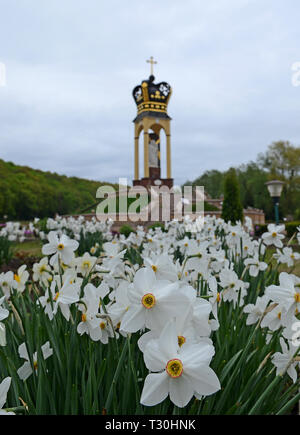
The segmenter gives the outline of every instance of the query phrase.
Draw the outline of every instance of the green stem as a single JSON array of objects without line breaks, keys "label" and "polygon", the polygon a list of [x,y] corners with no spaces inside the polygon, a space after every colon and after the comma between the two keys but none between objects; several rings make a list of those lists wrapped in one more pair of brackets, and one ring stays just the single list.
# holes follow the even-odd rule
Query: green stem
[{"label": "green stem", "polygon": [[121,368],[122,368],[124,359],[127,352],[126,352],[128,347],[129,339],[129,337],[126,341],[119,360],[114,376],[112,382],[107,399],[105,403],[105,409],[108,410],[110,406],[112,400],[114,387],[115,386],[117,381],[120,374]]}]

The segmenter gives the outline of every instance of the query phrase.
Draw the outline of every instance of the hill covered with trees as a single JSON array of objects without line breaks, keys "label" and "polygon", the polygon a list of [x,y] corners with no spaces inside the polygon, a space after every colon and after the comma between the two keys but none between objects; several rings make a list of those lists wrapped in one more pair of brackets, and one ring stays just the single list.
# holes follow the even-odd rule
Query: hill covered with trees
[{"label": "hill covered with trees", "polygon": [[[272,219],[274,215],[273,203],[268,192],[265,182],[275,179],[283,180],[285,183],[280,200],[280,216],[300,220],[300,147],[294,146],[287,141],[277,141],[270,145],[265,153],[260,153],[257,157],[256,162],[250,162],[235,168],[240,190],[240,197],[243,207],[252,207],[264,210],[267,219]],[[206,192],[213,198],[218,198],[224,194],[224,184],[226,175],[228,171],[224,172],[214,169],[205,172],[199,177],[193,181],[189,181],[184,184],[189,185],[195,185],[204,186]]]},{"label": "hill covered with trees", "polygon": [[69,177],[55,173],[41,171],[25,166],[20,166],[10,162],[6,162],[0,159],[0,219],[7,215],[7,219],[27,220],[36,217],[40,218],[53,216],[57,213],[62,215],[80,212],[96,202],[96,190],[102,185],[111,185],[111,183],[100,182],[74,177]]}]

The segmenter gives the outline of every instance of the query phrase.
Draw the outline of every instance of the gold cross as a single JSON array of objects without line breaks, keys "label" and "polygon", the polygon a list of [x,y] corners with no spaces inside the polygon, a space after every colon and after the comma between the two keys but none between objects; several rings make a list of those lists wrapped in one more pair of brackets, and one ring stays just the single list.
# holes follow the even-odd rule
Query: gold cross
[{"label": "gold cross", "polygon": [[151,64],[151,75],[153,75],[153,65],[158,63],[156,62],[158,61],[154,61],[153,55],[152,57],[151,55],[150,60],[146,60],[146,62]]}]

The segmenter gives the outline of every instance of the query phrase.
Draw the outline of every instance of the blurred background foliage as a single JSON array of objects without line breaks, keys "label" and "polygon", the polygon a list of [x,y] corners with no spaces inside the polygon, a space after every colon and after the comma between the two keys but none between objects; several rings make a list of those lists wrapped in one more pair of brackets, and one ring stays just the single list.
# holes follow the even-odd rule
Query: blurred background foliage
[{"label": "blurred background foliage", "polygon": [[[20,166],[10,162],[6,162],[0,159],[0,219],[15,220],[28,220],[37,217],[53,217],[57,212],[59,215],[91,212],[100,201],[96,202],[96,192],[99,186],[110,185],[117,190],[119,185],[109,183],[89,180],[76,177],[69,177],[55,173],[41,171],[25,166]],[[241,202],[244,208],[252,207],[264,210],[267,220],[273,220],[273,204],[264,182],[274,179],[278,179],[286,182],[280,200],[280,218],[285,217],[289,220],[300,220],[300,148],[287,141],[278,141],[272,143],[265,152],[258,155],[256,161],[252,161],[235,168],[239,186]],[[224,182],[228,171],[221,171],[216,168],[205,172],[193,181],[187,181],[184,185],[195,185],[204,186],[206,193],[212,198],[220,198],[224,193]],[[209,210],[206,203],[205,209]]]},{"label": "blurred background foliage", "polygon": [[[280,200],[280,214],[281,220],[284,216],[289,220],[300,220],[300,147],[294,146],[287,141],[278,141],[272,143],[268,148],[266,152],[258,154],[256,161],[241,165],[235,169],[240,189],[240,198],[244,208],[250,207],[257,208],[264,210],[267,220],[272,220],[274,217],[274,209],[272,200],[264,183],[276,178],[285,182],[282,194]],[[220,198],[224,193],[224,182],[228,171],[223,172],[216,169],[206,171],[193,181],[187,181],[184,185],[196,185],[205,187],[205,192],[212,198]]]},{"label": "blurred background foliage", "polygon": [[28,220],[37,217],[41,218],[46,217],[54,217],[57,212],[59,215],[79,213],[85,208],[95,204],[96,198],[96,192],[98,188],[103,185],[111,185],[117,189],[118,185],[74,177],[68,177],[64,175],[33,169],[29,167],[16,165],[11,162],[6,162],[0,159],[0,218],[19,220]]}]

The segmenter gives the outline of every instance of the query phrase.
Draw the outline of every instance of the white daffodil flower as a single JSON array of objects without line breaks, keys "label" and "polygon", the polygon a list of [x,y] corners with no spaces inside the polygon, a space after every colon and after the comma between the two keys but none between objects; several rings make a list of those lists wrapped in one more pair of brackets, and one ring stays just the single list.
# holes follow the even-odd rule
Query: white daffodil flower
[{"label": "white daffodil flower", "polygon": [[290,376],[294,384],[297,380],[297,374],[296,367],[300,365],[299,361],[295,360],[294,357],[298,347],[293,346],[290,341],[289,347],[281,336],[280,341],[282,352],[277,352],[273,355],[272,359],[272,363],[276,366],[276,375],[283,375],[285,371]]},{"label": "white daffodil flower", "polygon": [[35,281],[39,281],[45,285],[48,285],[52,278],[50,272],[51,272],[51,268],[48,264],[48,259],[47,257],[43,257],[40,261],[39,263],[35,263],[33,266],[33,280]]},{"label": "white daffodil flower", "polygon": [[229,247],[234,247],[239,245],[242,233],[241,232],[241,228],[238,226],[234,226],[230,227],[230,230],[226,237],[226,241]]},{"label": "white daffodil flower", "polygon": [[50,259],[50,263],[52,266],[60,260],[68,266],[74,258],[74,251],[78,248],[79,244],[77,240],[71,240],[68,236],[64,234],[59,238],[57,232],[53,231],[50,231],[47,237],[49,242],[42,247],[42,253],[45,255],[53,255]]},{"label": "white daffodil flower", "polygon": [[[174,319],[175,329],[177,334],[179,347],[180,347],[186,344],[195,343],[199,342],[199,331],[197,330],[197,326],[193,322],[193,310],[194,308],[192,304],[188,305],[182,307],[180,314]],[[147,344],[153,339],[158,339],[161,333],[161,328],[155,328],[142,335],[138,341],[138,346],[143,353]]]},{"label": "white daffodil flower", "polygon": [[279,264],[286,264],[288,267],[292,267],[296,261],[300,259],[300,253],[296,252],[293,251],[292,248],[288,247],[284,247],[282,251],[278,250],[278,248],[276,254],[273,254],[273,257],[276,258]]},{"label": "white daffodil flower", "polygon": [[2,290],[7,299],[9,298],[11,290],[14,288],[14,276],[13,272],[9,271],[7,272],[2,272],[0,275],[0,287]]},{"label": "white daffodil flower", "polygon": [[256,323],[262,319],[265,314],[265,311],[268,304],[269,300],[268,296],[265,295],[261,297],[258,296],[255,304],[249,304],[245,306],[243,310],[248,316],[246,322],[247,325],[251,325]]},{"label": "white daffodil flower", "polygon": [[100,340],[103,344],[107,344],[108,343],[108,339],[114,336],[114,331],[111,322],[107,317],[107,313],[100,306],[99,316],[98,314],[97,321],[98,322],[97,326],[92,332],[95,341]]},{"label": "white daffodil flower", "polygon": [[4,323],[1,323],[0,321],[0,346],[6,346],[7,343],[6,338],[6,329]]},{"label": "white daffodil flower", "polygon": [[5,299],[6,299],[4,295],[1,299],[0,297],[0,321],[4,320],[5,319],[9,316],[9,311],[5,308],[2,307],[2,305]]},{"label": "white daffodil flower", "polygon": [[[37,304],[39,304],[44,308],[44,312],[48,315],[49,319],[52,320],[54,316],[54,307],[55,305],[52,294],[50,289],[47,289],[47,293],[44,295],[39,297],[37,301]],[[53,281],[51,285],[53,289],[55,289],[56,284]]]},{"label": "white daffodil flower", "polygon": [[279,276],[279,286],[275,285],[271,285],[266,288],[265,293],[271,300],[281,305],[285,306],[288,311],[290,310],[294,313],[295,311],[300,312],[300,287],[295,284],[295,280],[293,276],[285,272],[281,272]]},{"label": "white daffodil flower", "polygon": [[[108,341],[108,337],[112,336],[113,332],[111,326],[107,321],[105,313],[101,308],[101,302],[108,293],[109,291],[107,284],[103,283],[97,288],[89,282],[84,289],[84,297],[79,301],[78,306],[79,309],[82,313],[80,322],[77,327],[77,332],[81,335],[85,333],[94,341],[98,341],[99,340],[106,344]],[[103,315],[104,320],[102,321],[99,316]]]},{"label": "white daffodil flower", "polygon": [[26,269],[26,265],[23,265],[18,268],[17,274],[14,275],[13,287],[18,291],[16,292],[22,293],[25,289],[26,283],[29,277],[29,274],[27,270]]},{"label": "white daffodil flower", "polygon": [[65,317],[68,322],[70,317],[70,312],[69,305],[74,304],[72,303],[78,302],[79,298],[80,290],[80,284],[76,282],[76,283],[71,282],[67,279],[60,290],[55,294],[54,299],[55,305],[53,311],[55,315],[59,306],[64,317]]},{"label": "white daffodil flower", "polygon": [[87,252],[85,252],[83,256],[76,259],[77,268],[77,272],[81,274],[84,277],[86,277],[90,272],[94,266],[97,260],[97,257],[89,256],[91,255]]},{"label": "white daffodil flower", "polygon": [[273,245],[278,248],[282,248],[283,246],[282,240],[285,236],[281,233],[285,230],[285,226],[281,225],[269,224],[267,227],[268,231],[262,234],[262,239],[264,243],[268,246]]},{"label": "white daffodil flower", "polygon": [[214,349],[213,345],[204,340],[195,344],[179,346],[175,321],[172,320],[167,323],[158,339],[149,341],[144,352],[144,358],[147,368],[152,372],[146,377],[141,397],[141,403],[146,406],[153,406],[163,401],[169,395],[171,401],[178,407],[183,407],[187,405],[195,393],[204,396],[213,394],[220,389],[220,382],[214,371],[209,366],[210,362],[214,354]]},{"label": "white daffodil flower", "polygon": [[126,281],[122,281],[118,286],[115,292],[115,302],[111,305],[110,305],[108,309],[108,313],[112,320],[114,327],[120,328],[121,322],[124,316],[129,309],[130,303],[128,296],[128,289],[131,284]]},{"label": "white daffodil flower", "polygon": [[165,324],[166,320],[174,316],[180,311],[182,307],[189,303],[189,298],[179,291],[179,287],[178,283],[171,283],[168,281],[162,281],[156,280],[156,276],[152,269],[148,268],[141,268],[136,274],[134,278],[133,285],[128,288],[128,297],[131,304],[128,310],[123,317],[120,328],[126,332],[135,332],[145,327],[151,329],[157,327],[161,327]]},{"label": "white daffodil flower", "polygon": [[197,337],[208,337],[211,333],[211,325],[209,320],[210,314],[212,311],[212,306],[210,302],[202,298],[197,297],[193,304],[193,309],[191,319],[192,324]]},{"label": "white daffodil flower", "polygon": [[[237,245],[238,252],[240,252],[241,251],[242,258],[246,258],[255,254],[256,250],[255,241],[252,240],[249,235],[243,235],[242,238],[242,242],[241,244]],[[242,251],[241,249],[241,245],[242,243]]]},{"label": "white daffodil flower", "polygon": [[9,315],[9,311],[1,306],[4,301],[6,298],[4,295],[1,299],[0,297],[0,346],[6,346],[7,342],[6,341],[6,329],[4,323],[1,323],[1,321],[6,319]]},{"label": "white daffodil flower", "polygon": [[100,297],[95,286],[90,283],[85,286],[84,291],[84,296],[78,303],[78,308],[82,313],[81,317],[81,321],[78,325],[77,332],[81,335],[85,333],[91,336],[92,340],[93,338],[92,330],[97,328],[99,322],[96,316],[99,311],[100,301]]},{"label": "white daffodil flower", "polygon": [[104,257],[101,266],[97,265],[94,270],[101,271],[109,271],[110,275],[118,272],[121,273],[124,268],[123,258],[125,254],[126,249],[120,251],[121,247],[120,244],[115,241],[107,242],[103,244],[104,253]]},{"label": "white daffodil flower", "polygon": [[274,304],[270,306],[269,306],[265,315],[262,320],[260,325],[262,328],[267,327],[270,331],[274,331],[278,330],[281,326],[286,326],[288,322],[288,313],[285,307],[281,305],[278,305]]},{"label": "white daffodil flower", "polygon": [[227,269],[223,269],[220,274],[220,283],[221,287],[223,287],[222,295],[222,299],[225,301],[234,302],[235,305],[238,299],[239,290],[241,289],[243,282],[239,279],[237,275],[233,270]]},{"label": "white daffodil flower", "polygon": [[220,292],[218,291],[217,286],[212,286],[214,287],[210,288],[208,292],[209,300],[210,303],[212,308],[212,313],[215,319],[218,321],[218,308],[221,302],[222,298],[222,292]]},{"label": "white daffodil flower", "polygon": [[[25,343],[24,343],[19,346],[18,351],[19,354],[21,358],[25,359],[26,361],[17,371],[17,373],[21,380],[26,380],[33,372],[33,370],[38,371],[38,366],[37,353],[36,351],[33,355],[33,367],[32,367]],[[50,344],[49,341],[42,345],[41,348],[42,353],[44,360],[45,360],[53,354],[53,350],[50,348]]]},{"label": "white daffodil flower", "polygon": [[168,280],[174,282],[178,280],[178,275],[176,267],[168,254],[164,253],[159,255],[153,255],[150,257],[144,258],[144,265],[147,267],[151,267],[155,273],[158,280]]},{"label": "white daffodil flower", "polygon": [[249,272],[250,276],[255,277],[257,277],[260,271],[263,271],[267,269],[268,265],[264,262],[259,261],[258,255],[257,255],[252,258],[246,258],[244,262],[245,266],[250,266],[249,268]]},{"label": "white daffodil flower", "polygon": [[4,409],[2,409],[5,403],[6,403],[8,390],[9,390],[11,382],[11,377],[6,377],[0,384],[0,415],[15,415],[15,413],[13,412],[9,412]]}]

